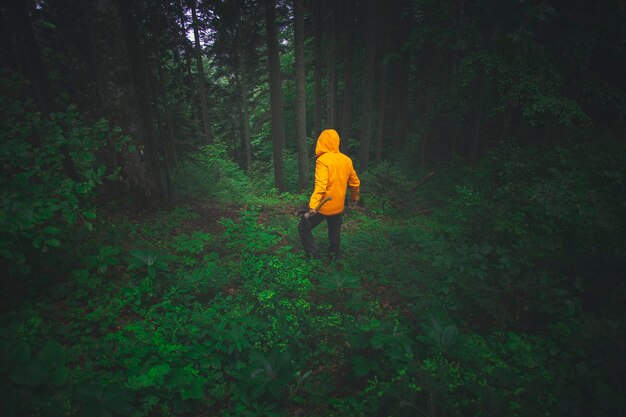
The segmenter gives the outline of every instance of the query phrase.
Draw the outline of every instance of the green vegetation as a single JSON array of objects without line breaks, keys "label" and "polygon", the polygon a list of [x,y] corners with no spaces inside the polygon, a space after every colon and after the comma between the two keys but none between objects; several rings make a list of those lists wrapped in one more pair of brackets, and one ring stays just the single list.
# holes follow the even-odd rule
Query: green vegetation
[{"label": "green vegetation", "polygon": [[[47,295],[35,293],[11,301],[11,309],[3,314],[1,335],[3,415],[193,415],[199,412],[235,416],[278,416],[301,412],[311,415],[510,415],[515,416],[616,415],[625,408],[622,390],[623,363],[618,346],[626,335],[623,304],[626,255],[620,242],[626,231],[622,214],[624,153],[596,144],[524,149],[506,143],[482,159],[478,166],[437,179],[438,201],[448,200],[426,218],[408,209],[367,209],[346,214],[344,228],[345,259],[338,263],[307,260],[299,253],[293,197],[264,197],[264,205],[249,206],[258,198],[250,194],[221,207],[223,216],[208,216],[215,206],[205,202],[144,215],[141,220],[99,211],[90,235],[68,234],[57,250],[88,241],[80,252],[57,262],[66,277],[47,287]],[[417,207],[429,203],[419,193],[406,197],[402,204]],[[225,191],[243,176],[239,173],[213,186]],[[373,202],[391,201],[396,190],[371,195]],[[43,265],[57,253],[37,252]],[[388,178],[401,185],[403,178]]]},{"label": "green vegetation", "polygon": [[[588,417],[626,416],[626,140],[626,7],[623,1],[545,0],[314,0],[8,0],[0,4],[0,417],[304,416],[319,417]],[[362,181],[359,206],[347,209],[342,224],[341,259],[306,259],[298,235],[298,212],[308,203],[313,183],[315,139],[324,128],[335,128]],[[326,224],[313,230],[326,254]]]}]

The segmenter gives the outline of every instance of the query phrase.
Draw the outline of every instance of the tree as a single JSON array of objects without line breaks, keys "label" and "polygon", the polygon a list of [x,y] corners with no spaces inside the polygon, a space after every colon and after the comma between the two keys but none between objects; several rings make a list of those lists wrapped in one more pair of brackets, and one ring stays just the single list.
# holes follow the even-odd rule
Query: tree
[{"label": "tree", "polygon": [[306,79],[304,57],[304,19],[303,0],[294,0],[294,39],[296,75],[296,136],[298,160],[298,187],[301,191],[306,188],[308,184],[308,160],[306,138],[306,103],[305,80]]},{"label": "tree", "polygon": [[[117,5],[121,22],[122,34],[130,66],[132,95],[134,99],[133,106],[137,116],[135,121],[138,127],[136,132],[139,141],[144,147],[148,162],[149,178],[155,182],[155,189],[159,195],[165,195],[159,166],[158,145],[155,141],[156,136],[154,130],[152,110],[152,106],[147,94],[151,90],[147,78],[148,69],[143,48],[139,39],[138,27],[133,7],[133,2],[125,0],[117,0]],[[151,187],[146,185],[146,192],[150,193]]]},{"label": "tree", "polygon": [[341,116],[341,130],[340,134],[345,138],[351,138],[353,96],[352,98],[353,82],[353,59],[354,37],[354,20],[355,0],[350,0],[346,6],[345,19],[345,31],[347,37],[344,54],[345,58],[344,69],[344,83],[343,98]]},{"label": "tree", "polygon": [[271,116],[273,155],[274,179],[276,188],[283,193],[286,189],[283,167],[283,158],[282,153],[285,142],[285,138],[283,108],[283,102],[278,45],[276,30],[276,5],[274,0],[265,0],[265,16],[266,26],[267,56],[270,82]]},{"label": "tree", "polygon": [[322,100],[322,64],[323,60],[322,45],[322,29],[323,25],[322,6],[322,1],[313,1],[313,24],[314,28],[313,32],[314,44],[314,121],[314,137],[320,134],[322,129],[322,109],[323,105]]},{"label": "tree", "polygon": [[189,0],[189,7],[191,8],[192,16],[192,23],[194,35],[194,50],[196,59],[201,107],[203,127],[206,142],[211,144],[212,140],[211,127],[209,121],[209,112],[207,100],[207,92],[202,55],[203,57],[200,40],[199,31],[199,22],[197,14],[196,0]]},{"label": "tree", "polygon": [[325,37],[326,39],[326,57],[327,71],[326,69],[327,83],[326,108],[327,112],[326,121],[326,126],[335,128],[336,120],[336,89],[337,85],[336,66],[336,29],[335,16],[337,7],[335,2],[331,2],[326,25]]},{"label": "tree", "polygon": [[[381,77],[379,87],[378,110],[376,128],[375,160],[377,163],[381,161],[382,153],[382,144],[384,128],[384,120],[386,104],[386,96],[388,72],[388,66],[384,59],[380,60],[382,68],[381,71]],[[386,53],[389,49],[389,37],[387,39],[383,53],[383,57],[385,57]]]},{"label": "tree", "polygon": [[371,135],[371,122],[373,99],[374,78],[376,50],[376,20],[375,15],[377,2],[374,0],[368,0],[367,8],[366,27],[366,38],[364,70],[362,84],[362,99],[363,103],[362,107],[361,128],[360,139],[359,160],[361,164],[361,170],[366,170],[369,162],[369,158]]}]

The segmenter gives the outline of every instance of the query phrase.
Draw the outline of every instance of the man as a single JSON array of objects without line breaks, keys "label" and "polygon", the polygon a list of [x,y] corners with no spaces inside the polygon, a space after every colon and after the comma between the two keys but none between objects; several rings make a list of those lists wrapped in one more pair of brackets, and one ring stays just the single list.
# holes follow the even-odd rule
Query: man
[{"label": "man", "polygon": [[[324,220],[328,222],[328,235],[330,243],[329,252],[330,259],[340,259],[340,231],[346,195],[348,186],[350,187],[351,200],[355,205],[358,201],[360,181],[353,167],[352,160],[339,151],[340,137],[334,129],[327,129],[320,134],[317,141],[316,150],[315,187],[309,202],[309,212],[305,214],[299,224],[299,232],[304,249],[308,256],[315,258],[320,258],[319,248],[312,234],[312,230]],[[315,208],[327,197],[333,198],[322,205],[317,212]]]}]

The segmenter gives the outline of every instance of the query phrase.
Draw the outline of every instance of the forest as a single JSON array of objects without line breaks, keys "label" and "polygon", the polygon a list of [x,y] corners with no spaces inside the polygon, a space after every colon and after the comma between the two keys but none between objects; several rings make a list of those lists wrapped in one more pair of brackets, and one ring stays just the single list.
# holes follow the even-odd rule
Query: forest
[{"label": "forest", "polygon": [[[620,0],[113,0],[8,0],[0,2],[0,416],[205,416],[421,417],[511,416],[616,417],[626,415],[626,2]],[[341,152],[351,158],[361,183],[358,205],[347,204],[341,217],[341,259],[307,258],[297,230],[316,183],[316,141],[325,128],[338,131]],[[326,222],[312,230],[324,255],[329,248]]]}]

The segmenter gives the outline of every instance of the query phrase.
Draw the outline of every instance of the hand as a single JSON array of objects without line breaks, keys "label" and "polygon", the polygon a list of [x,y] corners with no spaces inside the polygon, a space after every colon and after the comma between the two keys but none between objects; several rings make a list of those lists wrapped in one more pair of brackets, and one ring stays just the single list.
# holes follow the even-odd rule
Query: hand
[{"label": "hand", "polygon": [[307,219],[316,214],[317,214],[317,211],[313,209],[309,209],[309,211],[308,212],[304,214],[304,218]]}]

